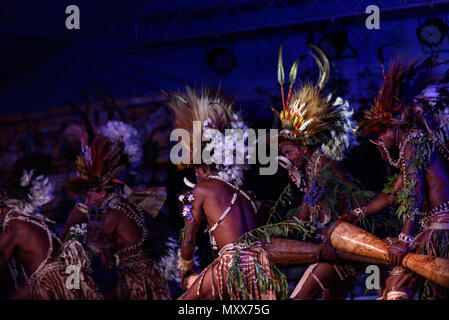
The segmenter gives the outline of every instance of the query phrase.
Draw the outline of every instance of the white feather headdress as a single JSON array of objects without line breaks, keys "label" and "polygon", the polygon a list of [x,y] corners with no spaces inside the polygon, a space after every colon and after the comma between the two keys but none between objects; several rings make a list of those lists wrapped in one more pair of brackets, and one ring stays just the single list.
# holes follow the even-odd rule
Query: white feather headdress
[{"label": "white feather headdress", "polygon": [[54,184],[46,177],[44,175],[34,176],[35,170],[28,171],[24,169],[22,176],[20,180],[20,185],[22,188],[29,189],[24,199],[7,198],[4,202],[4,204],[18,213],[31,214],[37,211],[40,207],[49,202],[53,199]]}]

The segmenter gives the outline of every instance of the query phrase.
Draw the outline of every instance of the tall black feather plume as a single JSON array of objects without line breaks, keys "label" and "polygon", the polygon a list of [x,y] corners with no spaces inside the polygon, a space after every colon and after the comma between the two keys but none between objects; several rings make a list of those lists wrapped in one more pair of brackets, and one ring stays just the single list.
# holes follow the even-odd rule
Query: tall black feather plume
[{"label": "tall black feather plume", "polygon": [[126,122],[125,116],[122,109],[114,102],[114,99],[107,89],[106,89],[101,85],[97,83],[93,83],[92,85],[102,93],[100,94],[93,94],[93,96],[95,96],[101,99],[104,105],[108,110],[108,120],[112,120],[114,116],[114,113],[117,112],[119,116],[121,121]]},{"label": "tall black feather plume", "polygon": [[86,130],[88,135],[89,143],[93,140],[95,136],[95,132],[91,122],[88,115],[85,110],[82,110],[81,107],[78,106],[70,102],[67,102],[69,106],[70,106],[74,109],[76,113],[78,113],[84,123],[86,127]]},{"label": "tall black feather plume", "polygon": [[96,130],[96,121],[93,109],[92,103],[91,96],[83,91],[83,90],[79,89],[79,91],[83,101],[84,109],[85,119],[87,119],[86,123],[86,127],[89,128],[88,131],[89,142],[90,142],[94,139]]}]

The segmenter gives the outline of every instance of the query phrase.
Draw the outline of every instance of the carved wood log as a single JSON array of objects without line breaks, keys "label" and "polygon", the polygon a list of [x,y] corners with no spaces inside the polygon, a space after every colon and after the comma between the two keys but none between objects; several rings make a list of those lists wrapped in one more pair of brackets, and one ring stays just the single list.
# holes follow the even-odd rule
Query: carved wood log
[{"label": "carved wood log", "polygon": [[[328,236],[332,245],[337,249],[353,254],[381,260],[388,261],[387,254],[390,245],[364,230],[346,222],[338,221],[329,229]],[[437,257],[412,253],[408,253],[402,261],[402,266],[445,288],[449,288],[449,260]]]},{"label": "carved wood log", "polygon": [[[289,239],[274,238],[270,243],[264,243],[264,247],[268,254],[269,259],[277,266],[286,266],[319,262],[318,255],[319,257],[320,246],[317,244]],[[387,264],[387,262],[383,260],[374,259],[337,250],[336,253],[337,257],[344,261],[365,263],[374,264]]]}]

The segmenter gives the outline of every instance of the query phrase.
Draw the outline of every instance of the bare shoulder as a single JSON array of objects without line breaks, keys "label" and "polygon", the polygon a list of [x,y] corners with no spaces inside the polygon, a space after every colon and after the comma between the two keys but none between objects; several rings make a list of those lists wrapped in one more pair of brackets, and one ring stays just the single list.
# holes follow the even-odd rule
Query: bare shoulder
[{"label": "bare shoulder", "polygon": [[17,232],[24,227],[25,227],[25,222],[15,219],[8,221],[8,223],[7,224],[3,226],[2,233],[15,233]]},{"label": "bare shoulder", "polygon": [[197,183],[192,191],[195,197],[201,197],[205,195],[206,194],[210,194],[210,193],[215,191],[218,185],[216,180],[206,180],[198,183]]},{"label": "bare shoulder", "polygon": [[14,232],[18,234],[23,232],[24,230],[25,232],[33,228],[33,226],[31,223],[24,221],[16,219],[13,219],[9,221],[4,231],[9,230],[10,232]]}]

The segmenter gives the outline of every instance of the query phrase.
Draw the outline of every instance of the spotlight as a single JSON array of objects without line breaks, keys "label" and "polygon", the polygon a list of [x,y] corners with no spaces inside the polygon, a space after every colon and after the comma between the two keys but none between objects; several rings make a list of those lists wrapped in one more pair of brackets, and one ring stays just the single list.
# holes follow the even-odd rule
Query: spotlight
[{"label": "spotlight", "polygon": [[331,33],[324,35],[319,41],[318,45],[326,54],[329,59],[337,58],[342,56],[346,46],[347,46],[348,42],[347,31],[336,31]]},{"label": "spotlight", "polygon": [[432,17],[427,19],[424,23],[420,25],[416,31],[419,41],[423,44],[430,47],[437,46],[441,43],[444,38],[447,31],[447,26],[443,20],[437,17]]},{"label": "spotlight", "polygon": [[208,52],[205,59],[214,71],[220,74],[225,74],[230,72],[235,66],[236,62],[236,58],[234,54],[225,48],[217,47]]}]

